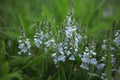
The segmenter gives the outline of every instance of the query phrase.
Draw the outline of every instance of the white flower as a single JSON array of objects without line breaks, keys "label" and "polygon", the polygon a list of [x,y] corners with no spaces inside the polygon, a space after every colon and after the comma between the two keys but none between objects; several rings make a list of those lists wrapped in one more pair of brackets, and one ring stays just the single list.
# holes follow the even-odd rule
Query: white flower
[{"label": "white flower", "polygon": [[21,51],[19,51],[18,54],[21,55]]},{"label": "white flower", "polygon": [[59,56],[58,57],[58,61],[63,61],[64,63],[66,56],[65,55],[61,55]]},{"label": "white flower", "polygon": [[65,50],[65,51],[68,57],[71,53],[71,52],[67,50]]},{"label": "white flower", "polygon": [[40,48],[40,46],[42,43],[42,41],[36,38],[34,38],[34,42],[38,48],[39,46]]},{"label": "white flower", "polygon": [[96,55],[96,53],[92,50],[90,50],[90,53],[94,55]]},{"label": "white flower", "polygon": [[77,34],[78,43],[81,43],[82,39],[82,36],[79,34]]},{"label": "white flower", "polygon": [[114,51],[115,49],[115,47],[111,47],[111,50]]},{"label": "white flower", "polygon": [[[31,45],[29,41],[29,39],[24,39],[24,38],[21,40],[22,39],[18,40],[19,44],[18,48],[21,50],[17,53],[20,55],[23,53],[25,53],[29,51],[31,47]],[[21,36],[21,38],[22,38],[22,37]],[[29,56],[29,53],[28,54]]]},{"label": "white flower", "polygon": [[63,55],[64,54],[63,49],[64,48],[59,48],[59,52]]},{"label": "white flower", "polygon": [[101,60],[101,61],[105,61],[106,57],[103,56]]},{"label": "white flower", "polygon": [[19,44],[18,48],[21,49],[25,46],[22,42],[21,44]]},{"label": "white flower", "polygon": [[69,60],[75,61],[75,59],[74,55],[71,55],[69,58]]},{"label": "white flower", "polygon": [[57,57],[53,57],[55,58],[53,59],[55,64],[59,63],[58,62],[58,58]]},{"label": "white flower", "polygon": [[49,40],[44,43],[46,46],[47,47],[49,47],[51,45],[51,41]]},{"label": "white flower", "polygon": [[75,48],[75,52],[78,52],[78,48]]},{"label": "white flower", "polygon": [[30,57],[32,55],[30,51],[28,54]]},{"label": "white flower", "polygon": [[95,58],[93,58],[90,60],[90,64],[95,65],[97,65],[97,62]]},{"label": "white flower", "polygon": [[52,57],[55,57],[56,55],[56,53],[54,53],[53,52]]},{"label": "white flower", "polygon": [[66,31],[66,37],[71,38],[72,37],[72,33],[68,31]]},{"label": "white flower", "polygon": [[26,53],[28,51],[27,47],[23,47],[21,50],[21,52]]},{"label": "white flower", "polygon": [[90,59],[88,58],[82,58],[82,60],[81,58],[82,62],[87,63],[89,63]]},{"label": "white flower", "polygon": [[103,39],[103,43],[106,43],[107,42],[106,38],[104,41]]},{"label": "white flower", "polygon": [[97,69],[103,69],[105,65],[106,64],[102,63],[97,65]]},{"label": "white flower", "polygon": [[85,50],[86,52],[89,51],[88,47],[85,47]]},{"label": "white flower", "polygon": [[102,47],[102,49],[106,49],[106,44],[103,44]]},{"label": "white flower", "polygon": [[80,66],[80,67],[84,69],[89,70],[89,68],[87,64],[82,63]]},{"label": "white flower", "polygon": [[19,43],[22,43],[22,40],[18,40]]},{"label": "white flower", "polygon": [[115,39],[113,40],[119,47],[120,45],[120,30],[117,30],[115,34]]},{"label": "white flower", "polygon": [[82,58],[82,54],[78,54],[78,57],[81,58]]},{"label": "white flower", "polygon": [[120,43],[120,35],[118,38],[117,36],[114,40],[114,41],[119,47]]},{"label": "white flower", "polygon": [[32,48],[31,47],[29,40],[27,39],[25,42],[27,46],[28,49]]}]

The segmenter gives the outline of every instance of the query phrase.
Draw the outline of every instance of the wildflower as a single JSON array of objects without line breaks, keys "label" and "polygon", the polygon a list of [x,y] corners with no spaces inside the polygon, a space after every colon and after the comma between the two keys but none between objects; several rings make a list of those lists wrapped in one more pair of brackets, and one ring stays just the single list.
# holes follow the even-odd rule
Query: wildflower
[{"label": "wildflower", "polygon": [[101,49],[106,49],[107,47],[106,42],[107,42],[106,38],[104,41],[103,39],[103,43],[101,47],[103,48]]},{"label": "wildflower", "polygon": [[97,65],[97,60],[94,58],[93,57],[90,61],[90,64],[95,65]]},{"label": "wildflower", "polygon": [[102,47],[102,49],[106,49],[106,44],[103,44]]},{"label": "wildflower", "polygon": [[28,53],[28,55],[31,55],[30,50],[31,46],[30,42],[28,38],[26,38],[25,34],[24,29],[25,28],[21,27],[21,35],[19,37],[19,41],[18,39],[19,46],[17,47],[21,50],[17,53],[20,55],[23,53]]},{"label": "wildflower", "polygon": [[84,57],[81,59],[83,63],[89,63],[90,59],[88,58],[84,58]]},{"label": "wildflower", "polygon": [[101,69],[100,70],[104,68],[105,64],[103,63],[97,65],[97,69]]},{"label": "wildflower", "polygon": [[52,57],[55,57],[56,55],[56,53],[54,53],[53,52]]},{"label": "wildflower", "polygon": [[83,63],[79,66],[82,68],[86,70],[89,70],[89,68],[87,64]]},{"label": "wildflower", "polygon": [[79,34],[77,34],[78,43],[81,43],[82,39],[82,36]]},{"label": "wildflower", "polygon": [[74,55],[71,55],[69,58],[69,60],[75,61],[75,59]]},{"label": "wildflower", "polygon": [[64,62],[66,58],[66,56],[64,55],[59,55],[58,57],[58,61],[63,61]]},{"label": "wildflower", "polygon": [[[92,65],[96,66],[98,63],[95,57],[94,59],[94,56],[96,56],[96,52],[95,54],[94,50],[91,50],[87,47],[85,47],[85,52],[84,50],[83,55],[78,54],[80,55],[78,55],[81,59],[82,62],[80,66],[82,68],[88,70],[90,68],[87,66]],[[92,49],[93,49],[93,48],[92,47]]]},{"label": "wildflower", "polygon": [[120,45],[120,30],[117,30],[115,34],[115,39],[112,41],[115,42],[119,47]]},{"label": "wildflower", "polygon": [[65,50],[66,55],[69,56],[71,53],[69,50]]},{"label": "wildflower", "polygon": [[31,43],[30,45],[29,39],[23,39],[25,38],[18,40],[19,44],[18,48],[21,50],[17,53],[20,55],[23,53],[29,52],[29,51],[31,47]]},{"label": "wildflower", "polygon": [[38,33],[38,31],[34,36],[34,42],[37,47],[40,47],[43,43],[43,32],[42,31]]}]

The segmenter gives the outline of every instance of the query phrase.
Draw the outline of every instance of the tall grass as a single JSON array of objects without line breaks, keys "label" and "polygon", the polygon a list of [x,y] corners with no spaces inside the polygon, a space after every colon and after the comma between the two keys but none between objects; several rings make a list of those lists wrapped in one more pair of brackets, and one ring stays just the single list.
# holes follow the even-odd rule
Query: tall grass
[{"label": "tall grass", "polygon": [[[113,5],[111,0],[92,0],[94,1],[86,0],[60,0],[62,1],[56,0],[33,0],[35,1],[30,0],[22,1],[24,0],[16,1],[13,0],[9,1],[5,0],[0,2],[0,11],[1,9],[0,18],[0,58],[0,80],[119,80],[120,70],[119,66],[120,62],[119,58],[120,58],[119,52],[120,52],[120,41],[119,37],[120,37],[119,27],[119,7],[115,1]],[[113,24],[112,23],[115,18],[118,22]],[[111,15],[108,13],[112,11]],[[22,26],[22,29],[19,27]],[[112,8],[109,7],[112,6]]]}]

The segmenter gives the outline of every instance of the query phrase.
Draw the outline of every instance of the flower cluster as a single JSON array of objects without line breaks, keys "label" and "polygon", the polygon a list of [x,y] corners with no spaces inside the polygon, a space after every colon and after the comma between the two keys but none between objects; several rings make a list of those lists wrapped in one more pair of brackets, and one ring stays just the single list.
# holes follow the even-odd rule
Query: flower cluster
[{"label": "flower cluster", "polygon": [[65,31],[65,36],[62,42],[58,43],[57,45],[57,49],[55,50],[58,50],[58,55],[57,53],[53,53],[52,56],[54,60],[55,65],[56,64],[61,61],[63,62],[67,59],[69,59],[71,61],[75,61],[75,57],[77,52],[78,52],[78,48],[80,47],[78,47],[82,40],[82,36],[78,33],[77,32],[77,27],[73,22],[72,15],[71,15],[67,16],[67,17],[65,25],[65,29],[64,33]]},{"label": "flower cluster", "polygon": [[106,49],[107,47],[106,43],[107,41],[108,40],[103,40],[102,49]]},{"label": "flower cluster", "polygon": [[[55,65],[58,67],[60,65],[57,63],[63,63],[68,61],[71,62],[82,62],[77,64],[80,64],[79,68],[81,68],[86,71],[90,74],[92,73],[92,72],[100,75],[100,78],[104,80],[106,76],[105,67],[107,67],[106,62],[108,58],[109,57],[107,53],[110,52],[110,58],[112,66],[112,70],[115,70],[114,65],[115,67],[116,61],[115,55],[111,52],[114,52],[115,48],[117,48],[116,46],[114,47],[112,43],[115,43],[119,48],[120,44],[120,30],[118,30],[115,32],[114,39],[108,40],[111,38],[103,40],[103,44],[99,47],[103,47],[102,48],[101,52],[104,54],[96,54],[98,53],[96,47],[96,43],[93,41],[96,41],[92,38],[90,38],[90,42],[87,41],[89,41],[89,37],[87,37],[85,33],[85,35],[82,34],[81,36],[81,31],[82,31],[79,27],[79,26],[75,24],[75,22],[73,18],[72,12],[70,12],[70,13],[66,18],[66,23],[65,21],[63,30],[59,30],[57,34],[57,37],[54,37],[53,34],[52,30],[50,29],[50,25],[49,25],[47,20],[45,18],[45,21],[41,24],[38,22],[36,26],[37,27],[36,30],[34,37],[34,40],[35,46],[44,52],[48,52],[52,53],[52,57]],[[26,38],[25,33],[22,27],[22,36],[20,36],[18,41],[19,45],[18,48],[21,50],[17,53],[20,55],[23,53],[28,53],[28,55],[31,55],[30,50],[31,46],[30,42],[28,38]],[[84,30],[83,28],[83,32],[86,33],[86,29]],[[114,42],[109,42],[109,41],[113,41]],[[59,32],[61,33],[63,34],[59,34]],[[81,50],[84,49],[86,50]],[[82,42],[83,41],[85,42]],[[98,57],[100,58],[97,58]],[[95,71],[96,70],[98,71]]]},{"label": "flower cluster", "polygon": [[19,41],[18,39],[19,46],[17,47],[21,50],[17,53],[20,55],[23,53],[28,53],[28,55],[32,55],[31,54],[30,50],[31,46],[29,39],[25,37],[25,34],[23,28],[22,31],[22,36],[19,36]]},{"label": "flower cluster", "polygon": [[[44,49],[46,53],[48,49],[51,45],[55,45],[55,40],[53,36],[52,38],[52,32],[50,31],[51,32],[46,32],[40,29],[40,24],[38,23],[37,25],[36,32],[34,36],[34,42],[37,48],[38,47],[39,48],[44,46]],[[46,26],[45,27],[49,25],[45,25],[48,23],[46,23],[42,26]]]},{"label": "flower cluster", "polygon": [[113,40],[116,44],[116,45],[120,46],[120,30],[117,30],[115,34],[115,39]]},{"label": "flower cluster", "polygon": [[89,70],[89,65],[91,65],[96,66],[98,62],[97,63],[96,57],[95,59],[96,53],[95,54],[94,50],[90,50],[90,48],[86,47],[84,52],[83,53],[82,57],[81,55],[80,57],[82,62],[80,66],[82,68],[86,70]]}]

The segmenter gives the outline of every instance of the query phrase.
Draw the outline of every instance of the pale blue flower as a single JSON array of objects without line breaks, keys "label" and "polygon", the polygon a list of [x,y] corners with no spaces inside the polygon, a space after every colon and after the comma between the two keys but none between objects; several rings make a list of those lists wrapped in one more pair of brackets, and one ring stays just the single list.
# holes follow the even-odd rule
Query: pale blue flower
[{"label": "pale blue flower", "polygon": [[90,50],[90,54],[95,55],[97,54],[92,50]]},{"label": "pale blue flower", "polygon": [[19,44],[18,48],[20,49],[24,48],[25,44],[24,43],[20,43],[22,44]]},{"label": "pale blue flower", "polygon": [[105,66],[105,64],[103,63],[99,64],[97,64],[97,69],[101,69],[100,70],[104,68]]},{"label": "pale blue flower", "polygon": [[31,47],[31,43],[30,45],[29,39],[25,39],[23,37],[20,38],[23,38],[23,39],[18,40],[19,46],[17,47],[21,50],[17,53],[20,55],[23,53],[29,52],[29,51]]},{"label": "pale blue flower", "polygon": [[69,50],[65,50],[66,55],[69,56],[71,53]]},{"label": "pale blue flower", "polygon": [[97,60],[94,58],[93,57],[90,61],[90,64],[95,65],[97,65]]},{"label": "pale blue flower", "polygon": [[39,46],[40,48],[40,46],[42,43],[42,41],[36,38],[34,38],[34,42],[38,48]]},{"label": "pale blue flower", "polygon": [[106,49],[107,45],[106,47],[106,44],[103,44],[102,47],[102,49]]},{"label": "pale blue flower", "polygon": [[113,40],[119,47],[120,45],[120,30],[117,30],[115,34],[115,39]]},{"label": "pale blue flower", "polygon": [[69,60],[75,61],[75,59],[74,55],[71,55],[69,58]]},{"label": "pale blue flower", "polygon": [[58,61],[63,61],[64,62],[66,58],[66,56],[64,55],[59,55],[58,57]]},{"label": "pale blue flower", "polygon": [[114,41],[119,47],[120,43],[120,35],[118,38],[117,36],[114,40]]},{"label": "pale blue flower", "polygon": [[90,59],[88,58],[84,58],[84,57],[81,59],[83,63],[89,63]]},{"label": "pale blue flower", "polygon": [[87,64],[83,63],[79,66],[82,68],[86,70],[89,70],[89,68]]}]

